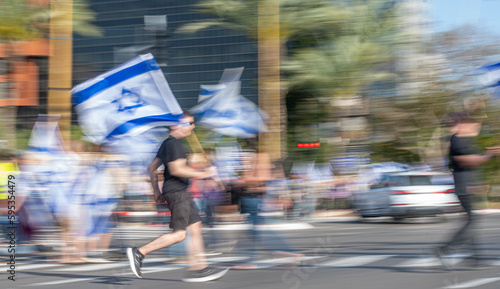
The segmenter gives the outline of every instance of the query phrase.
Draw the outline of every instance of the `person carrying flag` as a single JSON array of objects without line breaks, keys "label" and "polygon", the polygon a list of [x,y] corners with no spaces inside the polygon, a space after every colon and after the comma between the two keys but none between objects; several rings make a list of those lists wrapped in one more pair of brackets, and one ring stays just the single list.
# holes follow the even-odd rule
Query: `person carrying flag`
[{"label": "person carrying flag", "polygon": [[[190,265],[187,276],[182,281],[189,282],[205,282],[220,278],[226,274],[229,268],[216,268],[207,265],[204,252],[204,244],[202,234],[202,222],[192,198],[191,194],[187,192],[189,178],[210,178],[216,175],[215,167],[210,167],[200,171],[187,165],[187,155],[179,140],[190,135],[195,127],[193,117],[187,115],[181,120],[181,125],[171,126],[169,136],[161,145],[156,156],[151,163],[148,169],[154,192],[156,201],[165,200],[171,213],[170,228],[174,231],[165,234],[138,248],[127,248],[127,254],[132,272],[138,277],[142,278],[141,268],[142,262],[146,255],[184,240],[189,230],[190,236],[188,250]],[[163,189],[160,192],[156,170],[163,164],[165,166]]]}]

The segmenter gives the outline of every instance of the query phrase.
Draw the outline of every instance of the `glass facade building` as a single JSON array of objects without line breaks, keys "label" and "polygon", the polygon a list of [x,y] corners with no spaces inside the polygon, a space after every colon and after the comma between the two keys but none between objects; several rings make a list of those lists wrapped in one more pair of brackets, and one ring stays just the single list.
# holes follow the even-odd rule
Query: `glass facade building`
[{"label": "glass facade building", "polygon": [[249,40],[243,32],[219,27],[212,27],[192,34],[178,33],[178,28],[188,23],[205,20],[210,16],[197,13],[194,6],[199,0],[168,1],[134,0],[93,0],[88,2],[92,10],[96,12],[96,21],[93,23],[102,29],[104,36],[92,38],[75,35],[73,45],[73,86],[104,72],[140,54],[152,53],[160,65],[173,92],[182,108],[188,109],[197,103],[200,84],[216,84],[225,68],[245,67],[242,77],[242,95],[257,103],[257,45],[255,41]]}]

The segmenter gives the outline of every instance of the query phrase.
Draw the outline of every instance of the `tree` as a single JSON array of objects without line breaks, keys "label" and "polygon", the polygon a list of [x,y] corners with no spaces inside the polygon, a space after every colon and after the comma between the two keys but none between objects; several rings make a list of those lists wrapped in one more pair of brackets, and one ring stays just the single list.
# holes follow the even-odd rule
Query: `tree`
[{"label": "tree", "polygon": [[[464,109],[466,102],[476,99],[481,102],[492,103],[486,90],[482,90],[476,78],[476,68],[487,63],[500,54],[500,50],[494,41],[488,42],[484,39],[495,39],[471,27],[461,27],[453,30],[427,36],[426,41],[421,43],[422,50],[408,58],[412,60],[413,64],[399,68],[399,82],[397,91],[393,96],[377,100],[377,107],[384,107],[374,112],[374,121],[379,133],[388,136],[386,140],[391,142],[393,150],[402,149],[417,154],[422,162],[439,167],[443,167],[447,152],[444,144],[445,136],[450,133],[442,126],[443,117],[451,111]],[[485,121],[483,131],[493,137],[498,131],[497,106],[487,105],[486,110],[489,117]]]},{"label": "tree", "polygon": [[[9,56],[14,44],[18,41],[24,41],[48,36],[51,22],[66,26],[71,25],[75,33],[87,36],[101,36],[101,30],[90,22],[94,19],[94,12],[89,9],[85,0],[71,0],[73,14],[72,17],[72,23],[63,23],[64,19],[64,12],[58,12],[57,9],[51,9],[50,5],[45,1],[11,0],[2,0],[0,3],[0,36],[0,42],[4,44],[7,57],[0,62],[0,73],[9,74],[9,62],[15,60],[15,56]],[[10,149],[15,149],[15,133],[16,107],[1,107],[3,119],[1,120],[4,133],[7,136]],[[0,90],[0,98],[8,98],[9,90],[7,82]],[[51,5],[66,4],[66,1],[62,1],[53,0]],[[4,135],[0,138],[7,138]]]},{"label": "tree", "polygon": [[[2,0],[0,3],[0,17],[2,20],[0,23],[0,41],[6,43],[16,41],[28,40],[34,38],[47,36],[50,21],[58,21],[61,17],[61,13],[51,13],[50,6],[47,1],[13,0]],[[72,0],[73,10],[73,19],[72,23],[60,23],[63,25],[73,25],[73,32],[86,36],[102,36],[101,29],[91,23],[95,18],[95,13],[89,9],[85,0]],[[64,3],[65,1],[59,0],[53,0],[53,4]]]},{"label": "tree", "polygon": [[[341,118],[359,115],[358,121],[363,121],[361,114],[368,115],[368,99],[374,89],[372,84],[382,80],[395,82],[397,78],[393,68],[396,61],[396,52],[403,42],[403,31],[399,22],[399,7],[391,1],[354,1],[349,3],[348,7],[355,17],[344,20],[343,26],[330,37],[313,46],[296,49],[290,56],[283,66],[289,85],[289,89],[295,93],[289,93],[289,109],[293,111],[295,107],[303,107],[305,103],[317,102],[316,112],[321,110],[323,117],[314,117],[311,112],[300,113],[300,110],[290,114],[290,123],[295,125],[313,122],[317,123],[330,122],[340,123]],[[319,152],[317,159],[322,161],[338,153],[334,147],[341,148],[346,142],[347,137],[336,145],[328,145],[327,141],[322,144],[323,152]],[[369,133],[360,131],[359,133],[346,133],[351,136],[368,139]],[[322,136],[325,140],[329,139],[334,132]],[[289,150],[294,150],[294,143],[290,142]],[[345,127],[338,127],[337,130],[348,129]],[[348,140],[351,145],[357,141]],[[365,126],[364,130],[369,130],[369,126]],[[308,130],[307,126],[302,130]]]},{"label": "tree", "polygon": [[[195,7],[198,12],[214,17],[206,21],[191,23],[182,27],[177,31],[193,33],[203,29],[216,26],[244,31],[250,39],[258,40],[259,52],[259,104],[267,111],[271,118],[268,124],[272,134],[284,135],[286,118],[286,111],[284,99],[285,91],[280,81],[280,62],[288,56],[286,43],[293,38],[300,39],[304,42],[314,45],[342,29],[345,20],[355,15],[345,5],[339,6],[334,6],[332,1],[322,0],[312,0],[308,1],[292,0],[204,0]],[[268,134],[260,138],[261,146],[265,151],[270,150],[273,160],[282,156],[272,155],[274,151],[273,147],[281,146],[285,143],[261,143],[273,135]]]}]

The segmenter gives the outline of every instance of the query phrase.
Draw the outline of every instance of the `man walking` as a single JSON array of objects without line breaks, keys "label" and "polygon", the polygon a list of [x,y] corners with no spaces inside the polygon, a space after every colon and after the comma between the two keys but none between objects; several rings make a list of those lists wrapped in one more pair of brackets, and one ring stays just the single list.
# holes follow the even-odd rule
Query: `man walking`
[{"label": "man walking", "polygon": [[[188,246],[188,259],[190,263],[188,274],[182,281],[189,282],[204,282],[221,278],[229,268],[219,269],[208,266],[205,257],[201,220],[191,196],[187,191],[189,178],[210,178],[216,175],[216,169],[211,167],[202,171],[196,170],[188,166],[186,152],[179,140],[190,135],[195,127],[192,116],[187,116],[181,120],[181,125],[170,127],[170,135],[161,145],[155,158],[150,165],[148,169],[154,191],[156,202],[165,199],[171,214],[170,228],[174,231],[161,236],[139,248],[127,248],[127,255],[133,272],[137,277],[142,278],[141,268],[144,257],[151,252],[161,249],[182,241],[186,238],[187,231],[189,230],[190,236]],[[163,163],[164,167],[164,181],[162,190],[160,193],[156,171]]]},{"label": "man walking", "polygon": [[493,159],[494,155],[498,155],[498,148],[489,148],[486,154],[482,154],[478,148],[475,139],[479,134],[481,126],[481,121],[473,116],[467,111],[455,112],[450,116],[451,120],[450,129],[453,134],[450,139],[449,154],[455,187],[455,192],[463,208],[467,215],[466,221],[450,240],[443,245],[435,249],[435,253],[445,267],[450,267],[444,258],[449,252],[450,248],[456,246],[469,244],[471,246],[472,258],[474,262],[473,267],[478,269],[479,265],[478,254],[474,238],[474,232],[472,232],[472,227],[475,222],[475,218],[472,213],[472,204],[470,192],[466,188],[475,184],[476,180],[476,168]]}]

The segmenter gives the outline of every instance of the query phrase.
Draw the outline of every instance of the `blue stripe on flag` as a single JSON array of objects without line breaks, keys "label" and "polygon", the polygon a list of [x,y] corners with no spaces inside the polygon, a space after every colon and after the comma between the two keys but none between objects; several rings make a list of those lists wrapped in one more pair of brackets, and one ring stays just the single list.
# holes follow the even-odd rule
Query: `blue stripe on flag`
[{"label": "blue stripe on flag", "polygon": [[130,131],[137,127],[145,125],[156,122],[174,122],[179,123],[179,119],[185,115],[183,114],[176,115],[168,114],[158,115],[149,116],[141,118],[133,119],[122,124],[114,129],[105,139],[110,140],[117,136],[125,134]]},{"label": "blue stripe on flag", "polygon": [[479,69],[491,70],[500,69],[500,63],[496,63],[494,64],[488,65],[480,67]]},{"label": "blue stripe on flag", "polygon": [[213,128],[216,129],[225,129],[229,128],[240,129],[240,130],[250,134],[259,134],[259,129],[256,129],[243,126],[239,125],[230,125],[226,126],[218,126]]},{"label": "blue stripe on flag", "polygon": [[200,95],[205,96],[214,94],[221,91],[222,89],[223,91],[223,88],[217,89],[205,89],[201,88],[200,91]]},{"label": "blue stripe on flag", "polygon": [[32,146],[28,146],[28,150],[30,151],[37,152],[56,152],[56,150],[47,148],[48,147],[40,147]]},{"label": "blue stripe on flag", "polygon": [[154,58],[152,58],[118,71],[112,74],[91,86],[78,92],[73,94],[72,99],[73,104],[76,105],[81,103],[89,99],[95,94],[107,89],[131,78],[153,70],[160,70],[159,66]]}]

